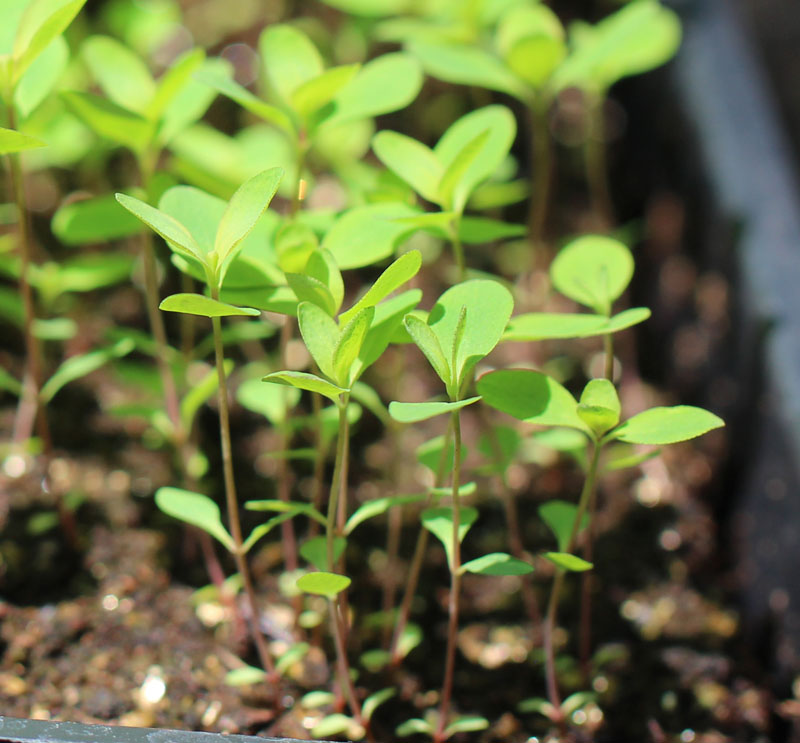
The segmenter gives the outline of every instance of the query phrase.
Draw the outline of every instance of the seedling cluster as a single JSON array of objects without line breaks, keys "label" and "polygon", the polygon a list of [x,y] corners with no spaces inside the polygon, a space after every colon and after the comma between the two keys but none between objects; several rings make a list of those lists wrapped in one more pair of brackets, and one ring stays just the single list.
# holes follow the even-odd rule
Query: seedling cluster
[{"label": "seedling cluster", "polygon": [[[638,466],[664,446],[692,439],[724,425],[712,412],[684,405],[627,411],[620,400],[613,338],[651,315],[646,307],[623,308],[635,267],[632,249],[615,237],[602,134],[604,103],[615,81],[666,63],[678,46],[681,28],[674,14],[654,0],[633,0],[598,22],[562,25],[554,9],[533,0],[419,3],[408,0],[332,0],[312,4],[314,15],[267,25],[252,52],[259,82],[244,85],[228,61],[195,47],[179,55],[157,75],[139,35],[89,35],[81,12],[85,0],[7,0],[0,37],[1,151],[7,166],[14,231],[0,238],[0,316],[25,339],[25,366],[0,372],[5,399],[19,398],[13,434],[2,453],[50,451],[49,405],[64,386],[119,360],[158,371],[157,379],[145,374],[139,402],[116,413],[144,422],[151,438],[173,455],[175,483],[153,494],[159,510],[193,527],[218,594],[247,619],[255,655],[228,674],[229,684],[292,684],[283,678],[315,642],[331,649],[335,680],[297,702],[320,713],[310,735],[372,739],[382,704],[401,693],[396,685],[371,690],[368,677],[389,678],[431,629],[414,624],[415,603],[433,536],[442,544],[450,578],[441,692],[397,727],[397,736],[425,735],[437,743],[491,724],[459,704],[457,640],[464,574],[516,579],[543,655],[544,699],[528,701],[566,735],[572,710],[587,700],[592,671],[591,582],[599,491],[608,469]],[[584,163],[597,232],[578,236],[551,234],[551,184],[557,167],[549,117],[567,89],[582,92],[585,109]],[[532,556],[506,476],[529,436],[583,462],[583,488],[539,505],[540,521],[553,533],[550,547]],[[117,325],[79,354],[67,350],[82,331],[70,315],[72,293],[99,291],[129,280],[132,271],[143,290],[150,330]],[[380,638],[368,648],[354,556],[358,528],[385,515],[387,527]],[[264,418],[274,432],[275,478],[255,487],[234,465],[231,400]],[[53,259],[43,260],[26,198],[25,178],[54,167],[69,168],[85,193],[65,200],[51,220]],[[396,463],[372,499],[355,503],[349,484],[356,465],[351,428],[367,416],[384,429]],[[563,700],[557,661],[560,599],[576,580],[583,574],[579,646],[585,688]],[[548,375],[540,341],[597,338],[606,362],[597,379]],[[507,514],[508,549],[465,558],[470,531],[498,494]],[[286,597],[263,594],[249,559],[280,526]],[[259,621],[264,601],[292,603],[296,644],[277,658]],[[221,472],[210,471],[197,434],[198,412],[217,394]],[[412,431],[430,438],[418,453],[429,479],[408,494],[400,471],[418,466],[403,446]],[[502,275],[492,257],[510,241],[536,254],[517,275]],[[231,135],[202,120],[213,101],[244,124]],[[576,311],[551,313],[531,274],[541,275]],[[143,4],[121,3],[131,25],[146,21]],[[481,470],[465,449],[479,425]],[[264,517],[248,534],[241,525],[242,508]],[[59,519],[75,539],[79,527],[64,504]],[[402,524],[411,524],[417,546],[401,544]],[[496,476],[498,493],[470,473]],[[528,202],[528,225],[510,219]],[[219,553],[239,578],[226,580]],[[530,167],[517,163],[517,152],[531,152]],[[315,629],[326,619],[328,639]]]}]

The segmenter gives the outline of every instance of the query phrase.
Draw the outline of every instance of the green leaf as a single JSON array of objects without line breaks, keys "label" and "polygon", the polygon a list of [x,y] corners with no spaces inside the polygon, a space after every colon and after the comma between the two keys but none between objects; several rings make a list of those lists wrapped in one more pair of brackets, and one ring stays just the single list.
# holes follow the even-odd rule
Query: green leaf
[{"label": "green leaf", "polygon": [[619,398],[613,383],[606,379],[594,379],[589,381],[583,390],[577,410],[578,415],[592,430],[598,438],[619,423],[621,408]]},{"label": "green leaf", "polygon": [[[161,196],[158,203],[158,210],[172,218],[187,230],[200,248],[200,253],[205,256],[213,251],[218,227],[227,205],[223,199],[191,186],[177,185],[166,190]],[[206,275],[202,273],[203,280]]]},{"label": "green leaf", "polygon": [[[556,538],[559,550],[564,553],[568,548],[577,515],[577,506],[568,502],[555,499],[542,504],[538,510],[540,516],[550,529]],[[584,512],[578,533],[589,526],[589,515]]]},{"label": "green leaf", "polygon": [[636,444],[661,445],[671,444],[695,438],[725,425],[721,418],[701,408],[690,406],[673,406],[652,408],[630,418],[609,434],[609,438]]},{"label": "green leaf", "polygon": [[618,332],[648,319],[652,313],[646,308],[631,308],[609,318],[602,315],[597,315],[566,313],[531,313],[520,315],[511,319],[503,337],[504,341],[531,341],[564,338],[581,338]]},{"label": "green leaf", "polygon": [[303,84],[321,75],[324,70],[324,65],[318,49],[303,31],[287,24],[274,24],[266,28],[259,38],[259,47],[262,58],[263,71],[271,89],[287,104],[291,103],[293,93]]},{"label": "green leaf", "polygon": [[305,642],[299,642],[294,644],[285,652],[280,655],[276,660],[275,668],[279,674],[284,675],[291,667],[302,659],[308,652],[310,648],[309,644]]},{"label": "green leaf", "polygon": [[321,394],[338,404],[340,397],[346,390],[331,383],[313,374],[294,371],[283,371],[273,373],[263,377],[262,381],[267,382],[286,385]]},{"label": "green leaf", "polygon": [[424,321],[414,315],[407,315],[404,320],[404,326],[414,342],[426,357],[434,370],[445,385],[450,385],[452,381],[452,371],[436,335]]},{"label": "green leaf", "polygon": [[41,147],[46,147],[48,144],[37,139],[10,129],[0,128],[0,155],[4,155]]},{"label": "green leaf", "polygon": [[22,393],[22,384],[8,372],[4,368],[0,367],[0,390],[8,391],[19,397]]},{"label": "green leaf", "polygon": [[430,202],[439,203],[439,184],[445,171],[433,151],[423,144],[412,138],[394,131],[385,130],[378,133],[372,140],[372,148],[380,161],[407,183],[419,194]]},{"label": "green leaf", "polygon": [[418,718],[411,718],[396,727],[395,733],[402,738],[417,734],[427,735],[433,737],[434,733],[434,729],[433,725],[425,720]]},{"label": "green leaf", "polygon": [[317,280],[323,284],[330,294],[332,301],[332,310],[329,314],[333,316],[337,314],[341,306],[344,296],[344,286],[342,276],[333,255],[327,249],[319,249],[313,251],[309,256],[303,272],[309,277]]},{"label": "green leaf", "polygon": [[363,736],[352,736],[349,732],[355,724],[353,719],[341,713],[333,713],[324,718],[311,729],[310,733],[316,739],[326,739],[336,735],[347,733],[347,738],[358,738]]},{"label": "green leaf", "polygon": [[381,356],[391,342],[395,342],[395,336],[398,330],[402,328],[402,320],[405,315],[415,308],[421,298],[421,290],[415,289],[406,291],[375,306],[375,316],[363,344],[359,357],[359,365],[356,376],[357,377]]},{"label": "green leaf", "polygon": [[260,310],[244,307],[237,307],[202,295],[190,293],[180,293],[169,296],[162,301],[159,306],[160,310],[203,316],[208,318],[230,316],[260,316]]},{"label": "green leaf", "polygon": [[499,576],[524,575],[533,572],[534,568],[528,563],[504,553],[491,553],[463,564],[461,571],[484,575]]},{"label": "green leaf", "polygon": [[62,387],[95,371],[114,359],[123,357],[133,351],[135,344],[131,339],[122,339],[109,348],[100,349],[66,359],[43,385],[40,390],[39,397],[42,404],[48,404]]},{"label": "green leaf", "polygon": [[526,89],[515,76],[494,56],[476,46],[454,42],[417,38],[409,43],[408,48],[421,62],[427,73],[441,80],[448,82],[493,90],[511,95],[525,101]]},{"label": "green leaf", "polygon": [[623,292],[632,278],[634,267],[634,262],[629,249],[621,242],[604,236],[588,235],[572,241],[560,251],[551,265],[550,274],[554,286],[564,295],[575,301],[590,307],[600,314],[608,315],[612,304]]},{"label": "green leaf", "polygon": [[490,131],[484,130],[466,144],[454,157],[445,171],[439,184],[437,203],[441,204],[444,209],[453,211],[458,214],[462,213],[470,194],[471,187],[475,185],[473,178],[465,182],[470,169],[481,153],[486,143],[489,139]]},{"label": "green leaf", "polygon": [[321,595],[331,599],[346,589],[351,583],[351,579],[345,576],[328,572],[319,571],[306,574],[297,580],[297,585],[298,589],[305,593],[309,593],[317,595]]},{"label": "green leaf", "polygon": [[293,140],[297,137],[296,129],[290,118],[280,109],[261,100],[245,88],[232,80],[227,72],[219,68],[204,68],[196,73],[194,77],[198,81],[211,87],[240,105],[246,110],[280,129]]},{"label": "green leaf", "polygon": [[27,7],[20,20],[15,36],[12,54],[13,75],[11,84],[14,88],[27,69],[54,39],[63,33],[84,5],[87,0],[70,0],[53,12],[49,12],[53,6],[52,0],[34,0]]},{"label": "green leaf", "polygon": [[[453,566],[453,523],[454,509],[450,507],[437,507],[424,510],[421,515],[421,519],[423,526],[441,541],[445,549],[449,566],[452,572]],[[459,543],[463,542],[465,536],[478,517],[478,511],[474,507],[460,506],[458,512],[459,516],[458,537]]]},{"label": "green leaf", "polygon": [[489,218],[469,216],[463,216],[460,221],[459,228],[459,236],[465,244],[482,244],[515,237],[520,237],[526,234],[527,229],[525,225],[512,224]]},{"label": "green leaf", "polygon": [[404,203],[387,202],[356,207],[343,213],[332,226],[323,239],[322,246],[332,253],[340,269],[344,270],[363,267],[384,260],[392,255],[402,239],[415,230],[410,226],[396,221],[398,218],[416,216],[420,212]]},{"label": "green leaf", "polygon": [[139,154],[145,151],[154,133],[153,125],[138,114],[101,97],[89,93],[79,92],[65,92],[61,95],[73,113],[85,124],[101,137],[128,148]]},{"label": "green leaf", "polygon": [[418,62],[411,56],[402,52],[397,52],[382,55],[363,66],[359,73],[334,99],[334,114],[325,122],[326,126],[362,119],[370,118],[402,109],[415,99],[421,88],[423,81],[423,74]]},{"label": "green leaf", "polygon": [[319,308],[331,319],[336,313],[336,301],[327,286],[317,278],[297,273],[285,273],[286,280],[299,303],[309,303]]},{"label": "green leaf", "polygon": [[256,511],[265,511],[281,513],[302,514],[316,521],[323,526],[326,526],[326,518],[316,509],[310,504],[304,502],[292,501],[287,501],[272,499],[249,501],[245,503],[245,509]]},{"label": "green leaf", "polygon": [[[182,426],[185,431],[190,430],[197,412],[204,403],[217,391],[219,376],[216,368],[212,368],[197,382],[193,383],[182,399],[180,405],[180,417]],[[224,366],[226,376],[229,376],[233,369],[233,360],[225,360]]]},{"label": "green leaf", "polygon": [[615,471],[639,466],[644,462],[654,458],[660,455],[661,449],[655,449],[644,451],[635,451],[632,445],[627,445],[623,443],[615,446],[607,446],[604,448],[605,454],[603,465],[603,472]]},{"label": "green leaf", "polygon": [[593,564],[575,555],[564,552],[548,552],[543,554],[543,557],[558,567],[571,572],[584,572],[593,568]]},{"label": "green leaf", "polygon": [[392,697],[396,695],[396,689],[392,688],[385,688],[368,696],[364,701],[362,705],[362,715],[365,721],[370,721],[376,709],[382,704]]},{"label": "green leaf", "polygon": [[[498,343],[508,323],[513,307],[513,298],[505,287],[493,280],[476,279],[463,282],[447,290],[439,299],[430,312],[428,323],[439,341],[442,351],[447,359],[456,358],[456,368],[451,370],[455,385],[459,387],[477,362],[490,353]],[[462,307],[466,308],[463,339],[454,355],[455,334]]]},{"label": "green leaf", "polygon": [[332,692],[322,691],[313,691],[305,694],[300,701],[301,706],[305,709],[317,709],[334,704],[336,700],[336,696]]},{"label": "green leaf", "polygon": [[302,302],[298,307],[298,322],[304,342],[314,360],[323,374],[336,381],[337,377],[334,367],[334,355],[340,336],[340,331],[335,321],[318,306],[310,302]]},{"label": "green leaf", "polygon": [[249,379],[240,384],[236,393],[237,401],[244,407],[251,411],[263,415],[274,425],[279,426],[286,422],[288,413],[298,403],[300,396],[300,390],[296,388],[287,388],[275,385],[266,385],[259,379]]},{"label": "green leaf", "polygon": [[97,35],[89,37],[82,45],[81,54],[95,80],[99,85],[106,97],[121,107],[143,114],[155,94],[156,88],[153,78],[145,63],[135,53],[118,41],[108,36]]},{"label": "green leaf", "polygon": [[590,430],[577,413],[577,402],[568,390],[553,379],[543,373],[524,369],[510,369],[491,372],[480,377],[477,382],[477,390],[487,404],[518,419],[532,424],[576,428],[588,434]]},{"label": "green leaf", "polygon": [[262,669],[246,665],[229,671],[224,678],[224,683],[230,686],[236,687],[260,683],[266,680],[267,676],[266,672]]},{"label": "green leaf", "polygon": [[290,98],[290,103],[293,109],[302,117],[307,120],[334,99],[338,94],[354,77],[360,69],[360,64],[351,64],[330,68],[318,76],[303,83],[292,92]]},{"label": "green leaf", "polygon": [[364,522],[374,517],[384,513],[393,507],[421,501],[427,498],[427,494],[422,493],[418,494],[391,496],[374,499],[363,504],[350,516],[345,526],[344,533],[348,536],[358,526]]},{"label": "green leaf", "polygon": [[349,14],[377,18],[398,14],[408,10],[409,4],[409,0],[322,0],[325,4]]},{"label": "green leaf", "polygon": [[567,54],[567,47],[563,40],[542,34],[525,37],[516,42],[507,53],[506,62],[511,70],[535,90],[541,90],[548,82]]},{"label": "green leaf", "polygon": [[202,529],[222,543],[231,553],[235,548],[233,539],[221,523],[219,506],[206,495],[172,487],[161,487],[156,491],[155,500],[157,507],[166,514]]},{"label": "green leaf", "polygon": [[28,69],[18,83],[14,92],[14,102],[18,110],[20,120],[27,120],[38,106],[46,100],[61,77],[67,65],[69,58],[69,46],[62,36],[57,36],[43,51]]},{"label": "green leaf", "polygon": [[203,252],[187,229],[170,216],[138,199],[118,192],[115,199],[126,209],[133,214],[159,235],[166,240],[171,247],[184,255],[204,263],[205,256]]},{"label": "green leaf", "polygon": [[472,404],[481,399],[480,397],[474,397],[454,402],[423,402],[419,403],[407,402],[391,402],[389,406],[389,413],[394,420],[403,423],[414,423],[457,410]]},{"label": "green leaf", "polygon": [[[187,51],[176,59],[174,63],[162,75],[144,113],[150,120],[158,120],[168,111],[175,102],[180,101],[180,97],[191,85],[193,73],[202,67],[205,60],[205,51],[200,48],[194,48]],[[205,69],[219,69],[218,65],[208,64]]]},{"label": "green leaf", "polygon": [[446,739],[458,733],[475,732],[487,729],[490,723],[487,719],[479,716],[459,716],[445,728],[444,735]]},{"label": "green leaf", "polygon": [[334,378],[340,385],[349,389],[354,377],[353,365],[358,357],[375,313],[374,307],[368,307],[359,311],[340,332],[333,351],[332,364]]},{"label": "green leaf", "polygon": [[572,34],[573,50],[559,67],[554,77],[554,85],[559,88],[574,85],[593,89],[601,93],[622,77],[641,73],[658,67],[673,57],[681,41],[681,26],[677,15],[656,0],[635,0],[608,16],[591,29],[591,33],[580,35]]},{"label": "green leaf", "polygon": [[407,281],[417,274],[421,266],[422,260],[421,253],[416,249],[402,255],[386,268],[383,272],[362,297],[348,310],[339,316],[340,323],[345,324],[362,309],[376,305]]},{"label": "green leaf", "polygon": [[221,285],[230,262],[233,258],[237,248],[252,229],[269,205],[276,192],[284,173],[281,167],[266,170],[247,180],[232,196],[218,226],[214,249],[218,259],[218,284]]},{"label": "green leaf", "polygon": [[[38,267],[39,271],[31,273],[31,281],[49,301],[63,293],[72,292],[88,292],[107,287],[129,279],[134,263],[133,257],[125,254],[110,254],[95,253],[79,255],[63,261],[59,264],[49,262]],[[40,274],[35,279],[33,274]],[[53,268],[52,274],[48,269]]]},{"label": "green leaf", "polygon": [[143,231],[142,222],[120,206],[112,194],[66,203],[57,210],[52,219],[51,228],[61,242],[72,246],[105,242],[137,234]]},{"label": "green leaf", "polygon": [[[324,571],[329,569],[333,566],[328,565],[327,552],[327,538],[323,535],[306,540],[301,546],[298,554],[320,571]],[[342,537],[335,537],[333,545],[333,560],[335,564],[344,552],[346,545],[346,540]]]}]

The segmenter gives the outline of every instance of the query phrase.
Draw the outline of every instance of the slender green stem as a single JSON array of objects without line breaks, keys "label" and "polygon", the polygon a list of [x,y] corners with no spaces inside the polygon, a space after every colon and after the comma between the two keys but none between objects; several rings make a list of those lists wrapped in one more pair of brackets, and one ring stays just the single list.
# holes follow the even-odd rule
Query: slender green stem
[{"label": "slender green stem", "polygon": [[336,454],[327,510],[326,527],[326,549],[328,569],[333,572],[335,566],[334,553],[334,542],[336,534],[336,520],[339,501],[345,486],[343,479],[343,473],[345,469],[345,460],[347,452],[347,441],[349,433],[349,428],[347,414],[347,409],[349,402],[349,393],[343,393],[342,400],[339,404],[339,413]]},{"label": "slender green stem", "polygon": [[[243,548],[243,541],[233,469],[233,460],[229,418],[228,394],[224,361],[220,318],[214,317],[212,321],[215,350],[215,358],[219,383],[218,388],[218,395],[222,457],[227,509],[230,531],[235,546],[234,555],[238,570],[241,575],[250,610],[249,619],[251,634],[259,656],[259,660],[273,682],[279,678],[259,625],[259,612],[252,579]],[[218,290],[212,288],[212,298],[218,299]]]},{"label": "slender green stem", "polygon": [[604,336],[604,354],[605,360],[604,375],[607,380],[613,382],[614,372],[614,361],[613,338],[612,334],[609,333]]},{"label": "slender green stem", "polygon": [[458,282],[464,281],[466,273],[465,258],[463,245],[460,234],[461,218],[461,214],[453,220],[450,236],[455,260],[457,268],[458,278]]},{"label": "slender green stem", "polygon": [[453,542],[451,571],[451,587],[449,599],[449,614],[445,670],[438,721],[434,737],[434,743],[441,743],[445,738],[444,733],[450,713],[457,642],[461,577],[461,549],[459,536],[460,520],[459,494],[461,461],[461,439],[460,412],[456,410],[451,415],[454,446],[454,457],[452,481],[452,500],[453,504],[452,533]]},{"label": "slender green stem", "polygon": [[[400,642],[409,620],[412,602],[416,592],[428,543],[429,532],[423,528],[418,530],[418,536],[396,622],[389,651],[392,665],[397,665],[402,658],[400,651]],[[443,481],[448,460],[447,456],[453,431],[452,426],[448,425],[435,479],[434,480],[434,487],[440,487]],[[432,495],[427,498],[425,507],[430,507],[432,500]]]},{"label": "slender green stem", "polygon": [[[291,412],[287,403],[280,438],[280,450],[282,455],[279,460],[278,469],[278,498],[284,502],[290,502],[290,479],[291,475],[288,454],[291,443]],[[281,530],[285,568],[291,572],[298,568],[298,557],[297,544],[293,521],[289,519],[281,524]],[[286,316],[280,335],[280,368],[287,369],[287,348],[292,336],[293,324],[292,318]],[[286,389],[283,393],[288,397]],[[300,603],[299,596],[296,604]]]},{"label": "slender green stem", "polygon": [[[560,712],[561,702],[555,668],[554,630],[556,626],[558,606],[565,573],[563,569],[557,568],[553,586],[551,592],[546,615],[544,633],[546,682],[548,699],[554,709]],[[580,524],[595,490],[599,457],[601,447],[600,443],[595,443],[577,509],[574,522],[566,548],[566,552],[572,552],[576,542]],[[563,719],[555,721],[563,725]]]},{"label": "slender green stem", "polygon": [[529,229],[534,248],[543,245],[550,205],[553,174],[553,161],[552,142],[548,121],[549,99],[541,95],[533,100],[529,108],[532,134],[531,161],[532,190],[529,214]]}]

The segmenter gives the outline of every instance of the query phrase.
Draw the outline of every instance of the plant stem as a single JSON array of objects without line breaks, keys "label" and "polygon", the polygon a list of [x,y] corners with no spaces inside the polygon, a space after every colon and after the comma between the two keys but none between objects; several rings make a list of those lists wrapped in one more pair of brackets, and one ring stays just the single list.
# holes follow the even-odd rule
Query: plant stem
[{"label": "plant stem", "polygon": [[[280,451],[282,455],[279,460],[278,469],[278,496],[281,501],[288,503],[290,499],[290,471],[288,454],[291,443],[290,411],[287,404],[280,439]],[[290,519],[281,523],[281,532],[285,567],[289,572],[298,569],[297,544],[293,521]],[[293,324],[291,318],[287,316],[281,330],[280,341],[280,368],[287,369],[287,348],[292,336]],[[301,605],[299,596],[296,607],[298,609]],[[288,399],[287,389],[283,393]]]},{"label": "plant stem", "polygon": [[[221,319],[215,316],[212,320],[215,350],[215,358],[219,383],[218,388],[221,445],[227,509],[230,531],[235,547],[234,555],[238,570],[242,578],[250,609],[249,620],[251,635],[256,647],[261,664],[268,674],[269,681],[274,683],[279,678],[259,625],[259,612],[252,579],[243,549],[243,541],[233,469],[232,446],[230,432],[228,398],[221,330]],[[212,297],[218,301],[218,289],[212,289]]]},{"label": "plant stem", "polygon": [[599,222],[609,228],[614,224],[614,212],[608,180],[604,114],[604,108],[605,98],[603,94],[587,94],[588,122],[585,150],[586,176],[593,210]]},{"label": "plant stem", "polygon": [[308,151],[308,143],[305,133],[301,132],[298,140],[296,156],[296,166],[297,170],[295,186],[290,207],[290,216],[294,217],[299,212],[304,197],[303,188],[304,190],[303,172]]},{"label": "plant stem", "polygon": [[[328,570],[333,572],[335,563],[334,550],[337,514],[340,510],[339,505],[346,500],[348,443],[349,427],[347,412],[349,401],[349,392],[344,392],[341,397],[339,405],[339,425],[337,435],[336,455],[327,512],[326,527],[326,549]],[[345,592],[341,592],[330,602],[332,629],[335,643],[340,680],[340,684],[347,694],[349,706],[354,717],[359,724],[363,724],[362,712],[351,677],[346,642],[348,631],[346,616]]]},{"label": "plant stem", "polygon": [[[551,592],[546,615],[544,633],[546,683],[548,700],[561,717],[554,721],[561,726],[565,724],[560,710],[561,702],[555,668],[555,659],[554,636],[561,590],[566,572],[558,567]],[[595,442],[592,455],[570,535],[565,551],[570,553],[574,549],[581,521],[595,490],[597,471],[601,444]]]},{"label": "plant stem", "polygon": [[459,599],[461,579],[461,551],[459,535],[460,523],[459,498],[461,458],[461,439],[460,414],[457,409],[451,415],[454,445],[454,456],[452,482],[452,500],[453,504],[452,533],[453,545],[451,570],[451,587],[449,599],[449,617],[444,681],[442,689],[438,723],[433,739],[435,743],[441,743],[445,740],[444,732],[450,712],[457,641],[459,610]]},{"label": "plant stem", "polygon": [[543,245],[550,204],[553,170],[552,144],[548,122],[549,100],[540,94],[532,102],[529,108],[532,134],[531,163],[532,193],[529,214],[529,231],[534,248]]},{"label": "plant stem", "polygon": [[604,377],[609,381],[613,382],[614,372],[614,362],[613,339],[613,335],[609,333],[604,336],[604,354],[605,358]]},{"label": "plant stem", "polygon": [[[417,588],[425,554],[427,548],[429,533],[425,528],[419,530],[406,584],[390,646],[390,663],[395,666],[400,662],[399,645],[409,619],[411,607]],[[437,471],[434,481],[434,488],[440,487],[443,480],[447,463],[447,455],[451,438],[453,434],[452,426],[448,425]],[[430,506],[432,499],[432,495],[427,498],[426,507]]]},{"label": "plant stem", "polygon": [[460,229],[461,219],[460,215],[453,220],[451,228],[451,241],[458,274],[458,282],[464,281],[466,271],[464,250],[460,235]]},{"label": "plant stem", "polygon": [[[508,531],[509,547],[512,555],[519,560],[525,561],[524,543],[522,538],[516,501],[509,485],[505,470],[495,477],[499,482],[499,490],[504,509]],[[520,576],[523,602],[528,613],[533,628],[539,627],[541,623],[541,613],[533,586],[532,574]],[[499,466],[503,460],[503,454],[497,434],[488,417],[486,409],[481,405],[480,410],[480,418],[493,455]]]}]

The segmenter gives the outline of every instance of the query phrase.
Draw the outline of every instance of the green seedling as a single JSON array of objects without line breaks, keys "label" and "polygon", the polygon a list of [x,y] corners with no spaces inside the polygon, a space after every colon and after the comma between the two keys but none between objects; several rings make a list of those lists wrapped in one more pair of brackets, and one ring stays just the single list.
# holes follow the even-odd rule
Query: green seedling
[{"label": "green seedling", "polygon": [[[141,201],[123,194],[116,195],[120,203],[166,241],[172,250],[202,267],[210,296],[187,293],[171,295],[159,305],[163,310],[203,316],[211,319],[215,343],[215,358],[218,380],[218,396],[223,469],[230,535],[228,547],[233,554],[250,604],[250,629],[262,664],[271,677],[275,676],[274,664],[258,625],[258,609],[253,585],[246,559],[246,543],[242,536],[234,478],[229,420],[227,380],[224,360],[220,317],[234,316],[259,316],[259,310],[235,306],[219,301],[219,295],[227,270],[242,247],[242,243],[266,210],[276,191],[283,172],[277,168],[263,172],[243,184],[231,199],[220,219],[214,234],[198,230],[194,232],[167,214]],[[209,534],[224,543],[218,528]]]},{"label": "green seedling", "polygon": [[3,29],[0,33],[0,103],[8,129],[0,129],[0,155],[6,155],[10,174],[10,182],[18,219],[19,286],[23,309],[23,325],[27,356],[27,366],[12,439],[18,443],[29,438],[36,420],[44,446],[49,447],[49,429],[44,411],[40,408],[38,398],[42,381],[42,364],[41,351],[34,332],[36,314],[29,274],[34,264],[30,218],[24,186],[21,152],[45,146],[44,142],[15,130],[25,125],[25,119],[38,105],[57,82],[63,64],[69,53],[62,35],[84,5],[85,0],[72,0],[66,3],[53,0],[38,0],[34,2],[11,0],[9,8],[4,8]]},{"label": "green seedling", "polygon": [[[557,538],[559,551],[543,555],[557,566],[557,570],[548,605],[545,624],[546,677],[549,702],[554,710],[562,709],[555,669],[553,639],[561,590],[567,572],[582,572],[591,569],[591,562],[573,554],[585,515],[592,512],[601,455],[605,447],[615,442],[659,446],[690,440],[724,425],[722,420],[708,411],[692,406],[658,407],[647,410],[621,422],[621,407],[614,385],[606,379],[591,380],[586,386],[578,402],[566,388],[547,375],[531,370],[502,370],[486,374],[477,381],[477,390],[487,404],[524,422],[542,426],[563,427],[580,431],[586,438],[588,468],[577,508],[565,508],[567,504],[548,507],[542,516]],[[590,537],[592,525],[589,521],[588,526]]]},{"label": "green seedling", "polygon": [[295,179],[292,183],[292,212],[296,213],[304,196],[304,172],[309,151],[320,143],[326,132],[336,131],[339,137],[355,124],[405,107],[417,96],[422,84],[422,73],[416,61],[405,53],[386,54],[362,66],[356,64],[327,67],[318,49],[303,31],[289,24],[275,24],[264,30],[259,39],[263,77],[268,90],[265,101],[218,72],[204,72],[196,77],[275,128],[288,140],[292,151]]},{"label": "green seedling", "polygon": [[441,229],[453,247],[459,278],[463,280],[466,269],[462,242],[484,242],[495,238],[518,234],[514,226],[495,221],[464,218],[464,211],[470,197],[480,185],[492,175],[508,155],[516,133],[516,123],[510,111],[503,106],[493,105],[470,113],[455,122],[442,136],[433,149],[399,132],[383,131],[374,136],[372,147],[379,159],[424,199],[440,207],[441,212],[394,217],[400,227]]},{"label": "green seedling", "polygon": [[334,572],[338,560],[335,554],[337,531],[344,532],[347,510],[347,465],[349,456],[348,409],[353,388],[365,370],[379,358],[389,344],[404,314],[418,304],[420,293],[411,291],[383,302],[392,293],[415,275],[421,266],[421,255],[416,251],[405,254],[392,263],[354,305],[344,312],[340,312],[344,291],[341,275],[332,256],[326,250],[311,253],[303,273],[287,274],[288,283],[300,301],[297,307],[298,322],[303,339],[320,373],[281,371],[266,375],[263,381],[297,388],[328,397],[339,409],[336,455],[325,522],[325,570],[307,574],[298,580],[298,588],[304,592],[325,595],[330,601],[332,629],[336,646],[341,686],[346,690],[353,716],[359,724],[364,725],[363,713],[351,679],[345,644],[347,628],[340,595],[349,585],[349,578]]},{"label": "green seedling", "polygon": [[589,308],[594,314],[554,313],[528,313],[512,318],[504,335],[504,341],[533,341],[562,338],[579,338],[603,336],[605,351],[605,378],[612,380],[614,371],[613,334],[647,320],[651,314],[649,309],[642,307],[630,308],[612,316],[612,306],[629,285],[634,269],[634,261],[629,249],[621,242],[605,236],[585,235],[572,241],[563,247],[551,264],[550,277],[552,285],[568,298]]},{"label": "green seedling", "polygon": [[570,53],[554,73],[553,84],[555,88],[577,87],[583,91],[588,101],[589,129],[585,142],[586,151],[585,155],[587,178],[596,213],[611,225],[613,210],[608,186],[605,147],[604,105],[610,88],[620,79],[652,70],[668,62],[675,54],[680,44],[682,34],[680,20],[675,12],[665,7],[657,0],[633,0],[595,25],[576,21],[569,29]]},{"label": "green seedling", "polygon": [[[522,563],[507,555],[492,555],[467,563],[461,561],[461,543],[470,525],[477,517],[477,510],[460,506],[462,444],[461,437],[460,410],[478,401],[478,397],[464,398],[465,390],[472,378],[475,365],[492,351],[500,340],[513,308],[513,299],[509,291],[495,281],[473,280],[456,285],[444,293],[434,305],[425,321],[414,313],[403,319],[406,330],[427,359],[445,387],[448,400],[417,403],[392,402],[388,410],[394,419],[404,423],[416,422],[449,413],[453,439],[453,471],[451,485],[452,506],[425,510],[422,514],[422,525],[443,542],[447,553],[451,579],[449,606],[448,638],[440,710],[431,736],[438,743],[447,739],[453,683],[458,625],[460,582],[464,571],[515,574],[525,570]],[[446,445],[443,449],[443,460],[448,450]]]}]

